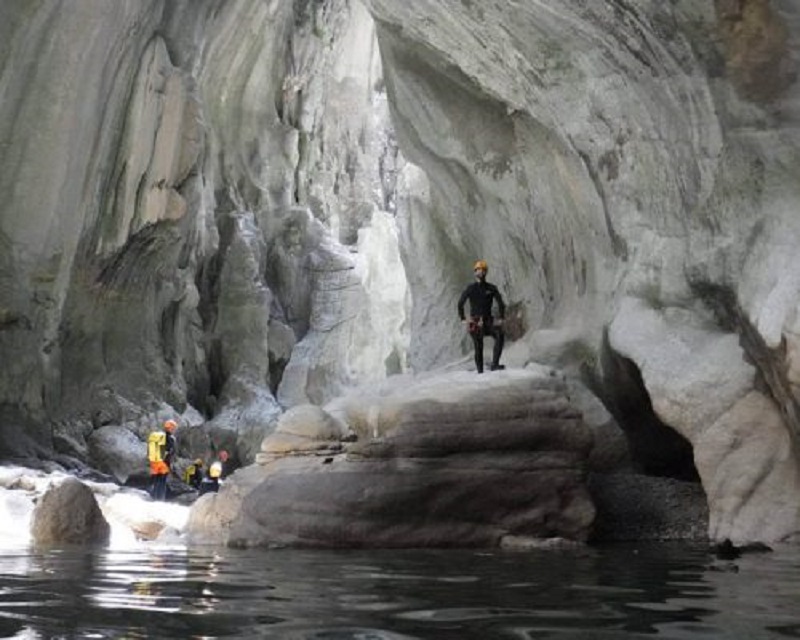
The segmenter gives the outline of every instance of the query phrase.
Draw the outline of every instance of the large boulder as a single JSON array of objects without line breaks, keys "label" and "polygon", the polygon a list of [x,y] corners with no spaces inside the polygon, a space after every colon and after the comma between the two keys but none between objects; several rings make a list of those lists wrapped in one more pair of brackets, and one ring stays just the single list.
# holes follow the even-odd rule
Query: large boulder
[{"label": "large boulder", "polygon": [[588,538],[595,511],[584,484],[586,463],[593,444],[592,435],[569,400],[564,380],[535,371],[513,370],[482,376],[467,372],[390,379],[389,383],[336,399],[323,409],[302,408],[290,413],[264,441],[258,464],[235,474],[216,496],[201,499],[192,509],[188,530],[195,538],[214,539],[236,545],[275,545],[327,547],[428,547],[501,545],[504,538],[565,538],[582,541]]},{"label": "large boulder", "polygon": [[146,445],[131,431],[125,427],[108,425],[94,430],[88,439],[89,459],[96,468],[111,475],[120,483],[124,483],[131,477],[145,478],[149,474]]},{"label": "large boulder", "polygon": [[91,489],[77,479],[69,478],[59,484],[52,486],[41,498],[34,511],[31,526],[31,534],[33,543],[38,546],[56,546],[68,544],[106,544],[110,537],[110,526],[104,517]]}]

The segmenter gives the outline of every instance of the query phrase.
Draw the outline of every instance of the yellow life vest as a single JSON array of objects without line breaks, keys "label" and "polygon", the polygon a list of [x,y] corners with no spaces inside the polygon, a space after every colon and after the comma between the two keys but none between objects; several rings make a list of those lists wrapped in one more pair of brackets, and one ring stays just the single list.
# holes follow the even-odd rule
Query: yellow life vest
[{"label": "yellow life vest", "polygon": [[188,484],[192,483],[193,478],[197,472],[197,464],[192,464],[184,471],[183,478],[184,483]]}]

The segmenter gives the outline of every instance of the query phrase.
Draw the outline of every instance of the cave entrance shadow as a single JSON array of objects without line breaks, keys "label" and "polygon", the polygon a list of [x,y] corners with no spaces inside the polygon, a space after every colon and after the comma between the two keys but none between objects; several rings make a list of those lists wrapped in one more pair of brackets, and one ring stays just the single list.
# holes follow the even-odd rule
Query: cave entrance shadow
[{"label": "cave entrance shadow", "polygon": [[601,356],[604,384],[603,393],[607,407],[625,433],[636,470],[646,475],[664,477],[691,482],[701,482],[695,466],[692,446],[689,440],[661,421],[653,410],[652,403],[638,367],[633,361],[615,352],[610,346],[606,337]]}]

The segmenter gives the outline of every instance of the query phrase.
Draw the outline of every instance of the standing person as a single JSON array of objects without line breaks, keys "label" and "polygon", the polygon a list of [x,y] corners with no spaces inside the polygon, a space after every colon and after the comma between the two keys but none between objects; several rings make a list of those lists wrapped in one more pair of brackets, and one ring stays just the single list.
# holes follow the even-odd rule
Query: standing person
[{"label": "standing person", "polygon": [[[494,340],[493,357],[490,369],[494,371],[506,368],[500,363],[504,342],[504,334],[502,326],[505,314],[505,304],[497,287],[486,281],[488,266],[485,260],[478,260],[473,268],[476,281],[466,287],[458,302],[458,314],[463,324],[465,324],[473,342],[474,350],[474,359],[478,373],[483,373],[484,368],[483,357],[484,336],[491,336]],[[496,321],[492,314],[492,308],[495,301],[497,301],[498,317]],[[468,321],[465,316],[464,307],[468,300],[470,307],[470,316]]]},{"label": "standing person", "polygon": [[151,484],[150,489],[151,496],[156,500],[165,500],[167,493],[167,479],[170,472],[176,448],[174,433],[178,426],[176,420],[168,419],[163,424],[163,431],[153,431],[148,438],[148,456],[150,467]]}]

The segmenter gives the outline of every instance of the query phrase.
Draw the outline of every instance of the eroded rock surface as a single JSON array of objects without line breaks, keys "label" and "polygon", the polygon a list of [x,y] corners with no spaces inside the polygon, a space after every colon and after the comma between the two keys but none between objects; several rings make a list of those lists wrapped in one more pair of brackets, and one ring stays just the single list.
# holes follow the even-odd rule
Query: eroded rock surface
[{"label": "eroded rock surface", "polygon": [[[504,3],[451,0],[410,3],[366,0],[377,22],[387,86],[400,147],[419,169],[410,179],[427,186],[427,198],[410,199],[401,222],[406,263],[417,267],[408,277],[414,299],[410,361],[425,368],[453,360],[466,345],[439,340],[440,328],[458,336],[452,308],[473,257],[489,260],[489,278],[506,292],[521,339],[515,346],[522,363],[531,358],[579,372],[607,401],[625,410],[615,416],[634,439],[663,451],[663,460],[638,460],[677,477],[691,476],[692,458],[698,459],[697,470],[710,501],[710,534],[718,539],[785,538],[800,529],[800,498],[795,483],[800,427],[796,366],[800,285],[798,202],[800,87],[800,5],[790,0]],[[756,429],[769,446],[727,445],[708,433],[724,415],[725,429],[741,434]],[[758,427],[734,406],[754,392],[765,395],[769,419]],[[640,397],[619,398],[620,370],[633,374]],[[787,458],[773,466],[774,452],[788,446]],[[780,512],[779,522],[765,523],[763,512]],[[606,366],[622,358],[625,367]],[[747,490],[736,480],[748,478]]]},{"label": "eroded rock surface", "polygon": [[[200,414],[205,446],[229,448],[241,462],[251,462],[285,407],[325,403],[353,385],[409,369],[424,371],[457,361],[470,347],[453,308],[475,258],[484,258],[509,303],[509,355],[519,367],[536,360],[580,376],[613,412],[634,443],[652,443],[649,452],[632,446],[632,463],[677,475],[699,475],[710,501],[712,537],[781,539],[800,529],[796,483],[800,421],[800,226],[798,222],[800,6],[795,0],[484,2],[473,0],[319,0],[121,0],[98,7],[97,1],[0,3],[0,353],[0,456],[87,461],[94,429],[144,423],[160,413]],[[605,457],[613,468],[623,451],[615,445]],[[755,405],[767,418],[753,420]]]},{"label": "eroded rock surface", "polygon": [[85,462],[92,459],[87,441],[95,429],[144,420],[168,407],[178,414],[201,412],[208,441],[247,461],[252,459],[283,405],[327,400],[348,384],[402,370],[406,365],[406,280],[397,245],[394,172],[402,161],[392,135],[372,19],[361,4],[338,0],[311,3],[252,0],[127,0],[100,8],[93,0],[68,3],[1,3],[0,83],[4,97],[0,110],[0,192],[0,352],[6,365],[0,373],[0,454],[18,457],[48,457],[54,448]]},{"label": "eroded rock surface", "polygon": [[559,378],[531,371],[511,370],[483,376],[467,372],[395,379],[390,385],[369,389],[335,400],[324,408],[296,409],[284,415],[275,433],[265,439],[257,464],[234,475],[216,496],[200,500],[192,509],[189,532],[198,537],[220,535],[227,544],[332,547],[402,547],[497,546],[506,537],[587,539],[595,512],[584,484],[587,459],[593,444],[592,434],[568,399],[566,385]]}]

